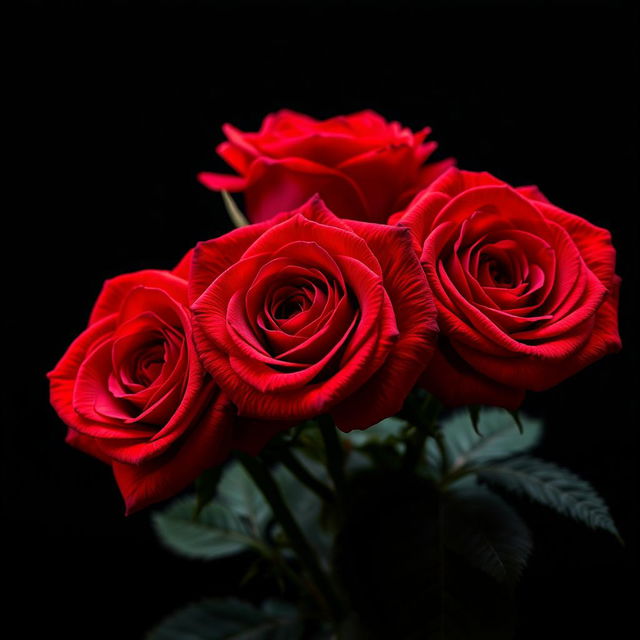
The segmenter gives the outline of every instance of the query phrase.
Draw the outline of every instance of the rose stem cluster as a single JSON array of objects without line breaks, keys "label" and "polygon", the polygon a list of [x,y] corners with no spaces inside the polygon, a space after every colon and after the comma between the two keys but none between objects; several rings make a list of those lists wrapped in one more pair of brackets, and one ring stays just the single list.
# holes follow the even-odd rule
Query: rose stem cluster
[{"label": "rose stem cluster", "polygon": [[283,498],[280,489],[265,465],[258,459],[242,453],[237,453],[241,462],[270,505],[276,518],[282,526],[288,539],[305,569],[322,595],[327,612],[333,620],[339,620],[342,616],[342,605],[329,578],[319,565],[316,555],[303,533]]}]

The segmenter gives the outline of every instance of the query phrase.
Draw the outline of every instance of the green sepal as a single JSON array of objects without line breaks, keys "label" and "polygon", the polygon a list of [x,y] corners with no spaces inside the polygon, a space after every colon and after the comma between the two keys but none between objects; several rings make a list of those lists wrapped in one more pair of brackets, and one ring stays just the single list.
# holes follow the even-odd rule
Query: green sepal
[{"label": "green sepal", "polygon": [[473,429],[477,435],[482,436],[482,434],[479,429],[480,409],[480,405],[469,405],[468,408],[469,415]]},{"label": "green sepal", "polygon": [[524,433],[524,429],[520,416],[518,409],[513,411],[509,411],[509,412],[517,426],[521,434],[523,434]]},{"label": "green sepal", "polygon": [[[474,467],[489,461],[501,459],[528,451],[538,444],[542,436],[542,424],[540,420],[522,415],[523,432],[519,431],[508,411],[491,407],[482,407],[479,413],[478,430],[473,429],[472,420],[468,411],[455,411],[441,421],[441,429],[445,449],[451,464],[451,472],[457,475],[465,470],[473,471]],[[441,456],[432,440],[428,445],[428,458],[432,464],[439,465]]]}]

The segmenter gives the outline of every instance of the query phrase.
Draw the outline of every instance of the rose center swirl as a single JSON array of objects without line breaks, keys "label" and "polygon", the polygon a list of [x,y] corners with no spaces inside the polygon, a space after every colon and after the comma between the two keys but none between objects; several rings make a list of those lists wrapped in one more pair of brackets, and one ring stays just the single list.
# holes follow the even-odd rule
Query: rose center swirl
[{"label": "rose center swirl", "polygon": [[351,297],[343,282],[317,269],[310,268],[309,272],[295,276],[283,273],[276,275],[261,291],[261,300],[254,326],[256,336],[271,359],[269,365],[276,370],[287,372],[299,371],[312,365],[326,374],[327,369],[331,369],[340,358],[357,323],[358,305]]}]

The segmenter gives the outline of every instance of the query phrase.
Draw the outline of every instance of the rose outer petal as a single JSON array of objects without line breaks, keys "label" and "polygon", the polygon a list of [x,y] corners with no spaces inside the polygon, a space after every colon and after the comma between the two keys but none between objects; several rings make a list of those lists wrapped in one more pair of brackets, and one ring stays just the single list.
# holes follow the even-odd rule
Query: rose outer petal
[{"label": "rose outer petal", "polygon": [[420,380],[420,384],[436,396],[448,407],[454,407],[479,404],[502,407],[514,411],[520,406],[524,399],[525,394],[524,390],[500,384],[491,378],[482,375],[470,366],[447,345],[445,338],[439,344],[429,365],[424,372]]},{"label": "rose outer petal", "polygon": [[288,158],[276,160],[261,157],[253,163],[247,177],[248,182],[245,192],[248,214],[252,222],[260,222],[273,217],[275,213],[294,209],[317,193],[323,193],[328,208],[342,217],[356,219],[367,219],[366,201],[359,187],[345,174],[337,170],[300,158]]},{"label": "rose outer petal", "polygon": [[132,289],[142,286],[160,289],[167,292],[173,299],[184,305],[188,305],[187,292],[187,281],[168,271],[152,270],[144,270],[119,276],[105,282],[91,313],[89,324],[90,325],[114,313],[118,312],[122,301]]},{"label": "rose outer petal", "polygon": [[384,277],[384,286],[394,312],[399,337],[383,363],[365,384],[331,412],[338,427],[344,431],[366,428],[398,412],[412,387],[429,363],[433,354],[438,333],[437,313],[426,278],[419,262],[413,251],[411,236],[403,229],[395,229],[389,226],[350,222],[354,231],[364,239],[378,257]]},{"label": "rose outer petal", "polygon": [[[139,464],[125,464],[113,461],[113,472],[126,504],[126,514],[129,515],[149,505],[169,498],[188,486],[206,469],[221,464],[229,454],[235,415],[227,398],[219,393],[217,399],[211,403],[203,417],[188,430],[181,439],[180,446],[166,456],[157,457]],[[203,394],[212,395],[214,383],[212,381],[208,387],[202,390]]]}]

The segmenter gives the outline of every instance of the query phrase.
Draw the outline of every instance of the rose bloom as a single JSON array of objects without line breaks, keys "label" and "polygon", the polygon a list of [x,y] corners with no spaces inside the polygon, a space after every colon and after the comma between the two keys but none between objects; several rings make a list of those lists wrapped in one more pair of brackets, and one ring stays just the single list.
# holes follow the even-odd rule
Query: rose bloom
[{"label": "rose bloom", "polygon": [[437,146],[435,142],[424,143],[430,128],[414,133],[397,122],[388,122],[374,111],[365,111],[322,121],[288,110],[283,110],[265,117],[259,132],[245,133],[226,123],[222,129],[229,140],[218,145],[217,153],[241,175],[199,174],[200,182],[212,190],[244,191],[247,215],[252,222],[261,222],[283,211],[289,211],[301,205],[318,192],[331,211],[339,217],[384,223],[390,214],[404,208],[415,194],[450,166],[453,161],[449,160],[422,166]]},{"label": "rose bloom", "polygon": [[282,214],[269,221],[237,229],[223,236],[197,245],[191,269],[190,285],[196,345],[206,367],[237,407],[239,415],[270,420],[303,420],[329,413],[340,429],[347,430],[367,427],[397,412],[432,355],[437,330],[436,315],[425,276],[414,252],[409,232],[401,228],[339,219],[316,197],[295,211]]},{"label": "rose bloom", "polygon": [[615,254],[609,232],[551,204],[535,187],[514,188],[486,173],[473,173],[452,168],[416,197],[404,215],[391,216],[390,222],[410,229],[436,303],[441,335],[436,353],[422,379],[422,384],[449,405],[486,404],[515,409],[521,404],[526,390],[540,391],[553,386],[598,359],[621,348],[617,318],[620,279],[615,273]]},{"label": "rose bloom", "polygon": [[190,254],[174,272],[149,270],[120,276],[106,282],[92,312],[88,328],[74,341],[49,376],[51,403],[69,428],[67,442],[111,465],[129,513],[173,495],[189,484],[204,470],[223,461],[231,445],[234,410],[201,365],[191,338],[191,324],[187,301],[187,274]]}]

